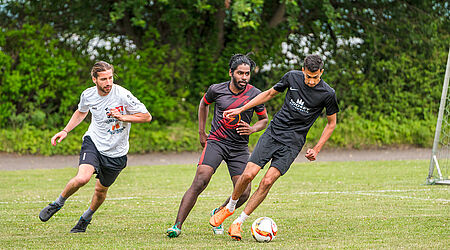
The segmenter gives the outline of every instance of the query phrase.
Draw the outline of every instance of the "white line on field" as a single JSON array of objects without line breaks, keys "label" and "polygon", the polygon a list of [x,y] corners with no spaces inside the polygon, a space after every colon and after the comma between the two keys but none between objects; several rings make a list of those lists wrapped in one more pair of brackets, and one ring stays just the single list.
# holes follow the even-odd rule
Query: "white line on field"
[{"label": "white line on field", "polygon": [[[393,198],[408,199],[413,199],[427,201],[450,202],[450,200],[446,199],[436,198],[438,199],[428,198],[424,198],[409,196],[396,195],[382,194],[385,193],[389,193],[412,192],[418,192],[431,191],[431,189],[411,189],[407,190],[377,190],[369,191],[371,190],[361,191],[330,191],[308,192],[300,192],[285,194],[277,193],[273,193],[268,196],[275,196],[308,195],[321,195],[336,194],[355,195],[376,196]],[[162,199],[179,198],[183,195],[180,192],[180,195],[172,196],[163,196],[133,197],[120,197],[108,198],[105,200],[111,200],[118,201],[123,200],[144,199]],[[14,201],[10,202],[6,201],[0,201],[0,204],[14,204],[37,203],[48,203],[48,200],[44,201]],[[217,194],[210,193],[206,193],[199,196],[206,198],[211,197],[217,197]],[[86,200],[81,200],[75,199],[70,201],[86,202]]]},{"label": "white line on field", "polygon": [[[375,196],[406,199],[412,199],[428,201],[449,202],[450,202],[450,200],[445,199],[419,198],[421,197],[405,196],[393,195],[379,194],[381,193],[410,192],[429,191],[432,189],[417,189],[415,190],[385,190],[363,191],[333,191],[329,192],[325,191],[319,192],[303,192],[293,193],[295,196],[295,194],[300,195],[306,195],[327,194],[348,194],[352,195],[354,194],[358,195]],[[282,195],[284,194],[280,194],[278,195]]]}]

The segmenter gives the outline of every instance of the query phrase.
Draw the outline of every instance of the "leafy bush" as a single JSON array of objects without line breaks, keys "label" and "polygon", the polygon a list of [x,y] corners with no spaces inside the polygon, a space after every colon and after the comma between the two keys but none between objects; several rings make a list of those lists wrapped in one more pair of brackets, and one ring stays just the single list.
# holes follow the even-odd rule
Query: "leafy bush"
[{"label": "leafy bush", "polygon": [[78,63],[69,50],[64,49],[58,39],[53,38],[54,34],[52,28],[46,25],[42,27],[29,25],[25,25],[19,30],[9,30],[0,33],[0,61],[2,73],[0,80],[0,121],[0,126],[7,126],[16,128],[28,125],[44,128],[49,128],[61,123],[60,119],[71,115],[77,103],[81,91],[87,86],[87,80],[79,75],[83,72],[89,74],[86,68]]},{"label": "leafy bush", "polygon": [[[368,120],[360,116],[355,108],[340,113],[337,127],[325,147],[330,148],[353,148],[358,149],[371,147],[413,145],[421,147],[431,147],[433,139],[433,133],[436,119],[431,116],[426,117],[426,120],[412,120],[404,119],[400,116],[381,117],[375,121]],[[130,153],[167,152],[202,151],[198,139],[198,128],[195,122],[179,123],[167,126],[154,123],[142,124],[133,124],[130,136]],[[13,153],[53,155],[62,154],[78,154],[81,146],[81,138],[88,127],[88,122],[83,122],[71,132],[69,136],[60,144],[55,147],[51,146],[50,139],[59,130],[51,129],[42,129],[32,126],[26,126],[21,129],[0,129],[0,151]],[[308,134],[306,147],[312,147],[319,140],[327,119],[323,117],[318,119]],[[253,149],[263,131],[250,136],[249,148]]]}]

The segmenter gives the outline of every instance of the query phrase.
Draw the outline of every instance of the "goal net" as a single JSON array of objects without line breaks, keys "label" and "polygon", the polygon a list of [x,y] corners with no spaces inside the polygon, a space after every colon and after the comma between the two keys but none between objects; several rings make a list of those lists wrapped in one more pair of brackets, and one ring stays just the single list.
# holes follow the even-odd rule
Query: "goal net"
[{"label": "goal net", "polygon": [[429,172],[427,179],[427,184],[446,184],[450,185],[450,95],[449,86],[450,64],[450,49],[449,52],[446,70],[444,81],[437,122],[430,163]]}]

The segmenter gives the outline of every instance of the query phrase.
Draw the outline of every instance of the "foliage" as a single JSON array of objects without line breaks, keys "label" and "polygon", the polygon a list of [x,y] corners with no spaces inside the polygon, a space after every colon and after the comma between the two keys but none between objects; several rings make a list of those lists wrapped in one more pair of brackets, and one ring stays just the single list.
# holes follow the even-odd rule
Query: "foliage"
[{"label": "foliage", "polygon": [[[427,145],[420,137],[429,133],[415,132],[419,137],[418,141],[393,139],[402,134],[405,127],[417,121],[426,132],[434,128],[430,121],[437,114],[450,37],[449,4],[438,0],[420,1],[363,0],[359,1],[311,0],[298,1],[288,0],[235,0],[175,0],[153,1],[131,0],[123,1],[75,0],[70,2],[49,0],[35,1],[0,1],[0,110],[0,126],[9,130],[21,129],[28,126],[50,131],[64,126],[76,108],[81,91],[91,85],[89,70],[95,60],[108,60],[116,66],[116,82],[127,88],[146,105],[153,116],[156,128],[172,127],[195,120],[198,102],[210,84],[228,81],[228,59],[235,53],[253,52],[253,57],[259,66],[252,75],[252,84],[263,90],[271,88],[287,70],[300,69],[304,55],[318,52],[325,60],[325,73],[323,77],[336,91],[343,114],[341,120],[350,113],[360,121],[379,124],[402,121],[388,129],[378,125],[370,138],[386,132],[386,138],[360,142],[362,147],[366,142],[372,145],[403,143]],[[266,105],[270,114],[274,114],[284,100],[281,96]],[[342,145],[357,145],[349,141],[336,143]],[[344,135],[342,140],[353,140]],[[357,132],[366,135],[366,131]]]},{"label": "foliage", "polygon": [[[43,223],[37,217],[40,210],[58,196],[69,179],[76,174],[76,168],[0,171],[0,244],[2,248],[65,249],[213,249],[217,248],[234,249],[321,249],[326,248],[371,249],[427,249],[431,247],[438,249],[448,249],[448,216],[450,212],[448,186],[423,186],[427,172],[427,160],[415,161],[395,161],[321,162],[294,164],[286,174],[276,182],[265,200],[243,224],[242,241],[238,242],[232,241],[228,235],[213,235],[208,221],[210,211],[227,199],[231,192],[232,185],[226,166],[219,167],[208,186],[199,197],[183,226],[181,236],[170,240],[165,234],[166,229],[173,225],[182,196],[191,184],[195,171],[195,165],[133,166],[126,167],[108,191],[108,197],[94,215],[86,233],[82,235],[68,233],[83,212],[87,209],[94,190],[95,177],[66,201],[64,207],[47,222]],[[266,244],[258,243],[253,240],[250,231],[251,222],[261,216],[271,217],[278,225],[278,234],[274,241]],[[242,212],[242,207],[223,223],[225,228]],[[254,191],[266,170],[262,170],[251,184]]]},{"label": "foliage", "polygon": [[10,30],[0,34],[0,40],[2,67],[0,90],[0,126],[20,127],[26,124],[44,128],[63,122],[58,120],[65,116],[71,115],[77,103],[81,90],[87,86],[80,76],[85,72],[69,51],[65,50],[57,39],[53,38],[54,34],[53,30],[48,24],[41,27],[28,25],[24,25],[20,30]]},{"label": "foliage", "polygon": [[[432,147],[433,135],[436,118],[431,115],[427,116],[425,120],[413,120],[403,119],[402,115],[379,116],[375,121],[363,118],[358,110],[350,109],[341,113],[337,127],[325,147],[330,148],[350,148],[393,147],[409,145],[421,147]],[[196,122],[189,121],[185,123],[178,123],[168,126],[156,123],[142,124],[134,124],[131,129],[130,140],[130,154],[167,151],[178,152],[188,151],[200,152],[201,148],[198,139],[198,126]],[[50,139],[59,130],[55,129],[42,129],[31,126],[26,126],[20,129],[0,129],[0,151],[13,153],[28,154],[56,155],[60,154],[69,155],[78,154],[81,146],[81,139],[88,126],[88,122],[83,122],[60,144],[55,147],[51,146]],[[326,123],[326,118],[322,117],[318,119],[309,132],[304,148],[313,147],[318,140]],[[249,148],[253,150],[263,130],[250,136]]]}]

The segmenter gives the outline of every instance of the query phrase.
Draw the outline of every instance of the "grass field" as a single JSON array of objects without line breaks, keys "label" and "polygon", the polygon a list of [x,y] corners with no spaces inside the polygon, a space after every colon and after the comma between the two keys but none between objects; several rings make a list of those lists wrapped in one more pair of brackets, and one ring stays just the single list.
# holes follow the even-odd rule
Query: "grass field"
[{"label": "grass field", "polygon": [[[166,238],[165,232],[174,222],[182,195],[190,185],[195,171],[195,166],[185,165],[138,167],[129,167],[124,170],[114,185],[110,188],[108,198],[95,215],[85,234],[72,234],[68,233],[88,206],[93,192],[94,180],[81,189],[67,201],[65,207],[46,223],[41,222],[38,217],[39,211],[58,196],[65,184],[76,172],[76,168],[14,171],[0,171],[0,248],[67,249],[81,248],[110,249],[135,248],[158,249],[209,249],[238,248],[253,249],[357,248],[449,249],[450,245],[450,186],[423,186],[428,170],[428,161],[380,161],[375,162],[330,162],[294,164],[288,172],[275,183],[268,197],[243,225],[243,241],[232,241],[228,235],[213,235],[209,223],[209,212],[224,201],[231,192],[231,184],[225,164],[221,166],[202,195],[184,224],[181,236],[174,239]],[[258,243],[253,240],[249,229],[253,220],[261,216],[268,216],[275,220],[279,229],[277,238],[269,243]],[[223,224],[226,230],[242,208]],[[264,169],[253,183],[254,191],[263,173]]]}]

